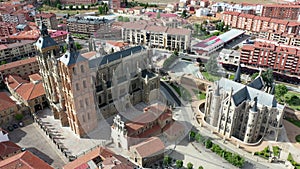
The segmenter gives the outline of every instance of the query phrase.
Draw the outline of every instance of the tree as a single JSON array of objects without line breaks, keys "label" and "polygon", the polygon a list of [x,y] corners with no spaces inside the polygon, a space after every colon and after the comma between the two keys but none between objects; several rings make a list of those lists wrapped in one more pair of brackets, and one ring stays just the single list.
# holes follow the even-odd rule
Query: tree
[{"label": "tree", "polygon": [[260,74],[257,72],[251,75],[251,80],[253,80]]},{"label": "tree", "polygon": [[116,19],[120,22],[124,21],[123,20],[123,17],[122,16],[118,16],[118,19]]},{"label": "tree", "polygon": [[194,131],[190,131],[189,136],[189,138],[190,140],[195,138],[195,134],[196,135]]},{"label": "tree", "polygon": [[213,146],[213,144],[210,139],[207,139],[205,143],[206,148],[209,149]]},{"label": "tree", "polygon": [[101,6],[99,6],[98,9],[100,15],[103,15],[103,7]]},{"label": "tree", "polygon": [[200,143],[203,143],[205,140],[205,138],[199,133],[198,132],[195,136],[195,140]]},{"label": "tree", "polygon": [[169,165],[171,162],[171,158],[169,156],[165,156],[163,160],[163,162],[165,165]]},{"label": "tree", "polygon": [[123,22],[130,22],[130,19],[127,17],[123,17]]},{"label": "tree", "polygon": [[183,165],[183,161],[181,160],[176,160],[176,166],[177,168],[181,168]]},{"label": "tree", "polygon": [[15,117],[15,119],[19,121],[23,119],[23,114],[16,114]]},{"label": "tree", "polygon": [[193,165],[190,161],[187,165],[187,169],[193,169]]},{"label": "tree", "polygon": [[262,77],[265,82],[267,87],[272,87],[274,81],[273,76],[273,70],[269,68],[264,72],[262,73]]},{"label": "tree", "polygon": [[75,42],[76,49],[80,50],[81,48],[82,50],[82,45],[77,42]]},{"label": "tree", "polygon": [[203,166],[199,166],[198,169],[204,169],[204,167]]},{"label": "tree", "polygon": [[181,16],[182,18],[186,18],[187,16],[187,10],[183,10]]},{"label": "tree", "polygon": [[282,95],[283,97],[288,91],[288,90],[286,86],[282,84],[279,84],[275,86],[275,94],[276,98],[281,100],[282,99]]},{"label": "tree", "polygon": [[157,16],[156,14],[157,19],[160,19],[161,17],[160,12],[157,12]]},{"label": "tree", "polygon": [[3,65],[7,63],[6,61],[1,61],[0,65]]},{"label": "tree", "polygon": [[57,6],[56,7],[61,10],[62,8],[61,4],[57,4]]},{"label": "tree", "polygon": [[[194,24],[196,34],[198,35],[199,33],[200,25],[196,23],[197,24]],[[202,27],[202,24],[201,25]]]}]

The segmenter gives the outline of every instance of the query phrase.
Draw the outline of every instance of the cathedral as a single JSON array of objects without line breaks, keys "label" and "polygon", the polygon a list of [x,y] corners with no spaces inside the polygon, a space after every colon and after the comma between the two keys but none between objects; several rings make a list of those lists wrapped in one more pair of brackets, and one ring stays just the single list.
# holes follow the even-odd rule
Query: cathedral
[{"label": "cathedral", "polygon": [[284,111],[284,105],[280,105],[275,99],[275,97],[272,93],[274,89],[274,85],[272,90],[268,90],[270,93],[265,92],[266,88],[263,80],[261,76],[259,76],[247,85],[241,84],[241,69],[239,65],[235,76],[234,81],[225,78],[221,78],[215,85],[207,89],[207,94],[204,115],[205,122],[212,126],[214,130],[224,136],[224,138],[235,138],[246,144],[255,144],[260,142],[264,137],[268,136],[269,139],[277,141],[280,133],[283,128],[282,122]]},{"label": "cathedral", "polygon": [[149,103],[151,98],[149,96],[152,91],[160,87],[159,79],[158,75],[153,72],[152,51],[141,46],[137,46],[113,53],[105,55],[100,54],[100,52],[95,50],[95,43],[89,44],[90,51],[82,54],[76,49],[75,42],[69,33],[66,39],[66,52],[62,53],[59,45],[50,37],[45,25],[41,23],[40,28],[41,34],[36,43],[38,54],[37,58],[46,94],[46,96],[55,119],[59,119],[62,126],[69,126],[78,136],[83,137],[97,127],[99,120],[107,118],[131,106],[141,102]]}]

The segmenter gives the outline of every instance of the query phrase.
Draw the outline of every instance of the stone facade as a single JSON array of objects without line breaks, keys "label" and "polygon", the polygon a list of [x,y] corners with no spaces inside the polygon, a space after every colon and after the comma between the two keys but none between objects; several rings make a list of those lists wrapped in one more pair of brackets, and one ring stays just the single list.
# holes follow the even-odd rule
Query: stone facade
[{"label": "stone facade", "polygon": [[[99,120],[109,117],[131,104],[135,105],[140,102],[148,102],[148,97],[151,90],[159,88],[159,78],[156,74],[152,73],[152,64],[151,62],[152,52],[141,46],[132,47],[125,50],[102,56],[97,51],[92,51],[82,54],[78,52],[75,46],[73,38],[69,34],[66,40],[67,46],[67,51],[60,56],[58,44],[49,36],[46,26],[42,23],[41,28],[41,36],[37,43],[37,48],[39,52],[38,61],[40,68],[40,72],[43,78],[45,91],[55,118],[61,120],[62,126],[70,126],[73,131],[81,137],[85,135],[96,127]],[[95,47],[90,49],[95,50]]]},{"label": "stone facade", "polygon": [[217,84],[207,90],[207,93],[205,109],[205,121],[212,126],[215,130],[226,138],[230,138],[233,137],[247,144],[251,144],[259,142],[262,139],[267,136],[271,139],[277,141],[279,134],[283,127],[282,122],[284,107],[276,102],[274,95],[263,92],[263,82],[260,76],[258,78],[251,82],[248,86],[223,78],[217,82]]}]

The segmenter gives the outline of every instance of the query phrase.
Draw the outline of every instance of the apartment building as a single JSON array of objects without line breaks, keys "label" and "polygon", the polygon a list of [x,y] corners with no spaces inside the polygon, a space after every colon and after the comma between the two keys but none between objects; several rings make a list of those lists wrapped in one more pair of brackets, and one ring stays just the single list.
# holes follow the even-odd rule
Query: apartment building
[{"label": "apartment building", "polygon": [[17,75],[23,78],[24,79],[29,80],[29,78],[28,76],[32,74],[38,73],[39,71],[38,63],[37,62],[36,57],[32,57],[30,58],[21,60],[5,64],[0,66],[0,81],[4,79],[9,75]]},{"label": "apartment building", "polygon": [[91,34],[97,32],[100,28],[107,27],[108,25],[108,20],[103,18],[90,18],[76,17],[72,17],[74,18],[69,18],[67,21],[67,25],[70,32],[75,33]]},{"label": "apartment building", "polygon": [[259,39],[263,39],[286,45],[294,46],[296,47],[300,47],[300,35],[291,34],[285,33],[281,33],[275,32],[271,30],[267,30],[259,32],[258,37]]},{"label": "apartment building", "polygon": [[286,33],[299,35],[300,33],[300,24],[295,21],[288,21],[284,20],[274,19],[268,17],[264,17],[247,14],[244,14],[236,12],[227,11],[222,14],[222,15],[225,25],[229,25],[230,27],[245,30],[251,34],[256,34],[262,31],[262,30],[266,30],[270,29],[275,31],[276,32],[284,32]]},{"label": "apartment building", "polygon": [[2,13],[1,15],[3,23],[4,22],[12,23],[17,25],[20,24],[26,23],[26,18],[24,14],[24,13],[19,12],[15,12],[13,13]]},{"label": "apartment building", "polygon": [[2,22],[0,22],[0,37],[4,36],[8,36],[13,34],[17,32],[16,27],[16,25],[12,23]]},{"label": "apartment building", "polygon": [[52,13],[39,13],[41,14],[36,14],[35,18],[35,22],[37,26],[40,26],[41,21],[41,19],[43,23],[50,29],[57,30],[58,26],[58,22],[56,16],[56,14]]},{"label": "apartment building", "polygon": [[296,48],[296,47],[279,44],[268,43],[266,42],[261,42],[257,41],[252,45],[245,45],[242,47],[240,59],[240,63],[242,63],[246,65],[256,67],[271,68],[275,71],[286,74],[286,73],[299,76],[300,74],[300,48]]},{"label": "apartment building", "polygon": [[278,138],[283,128],[282,122],[284,111],[284,106],[276,102],[274,94],[270,94],[263,91],[264,83],[261,76],[259,76],[247,85],[242,84],[238,82],[240,79],[240,65],[236,73],[235,82],[225,78],[222,78],[211,87],[207,89],[206,101],[204,115],[205,121],[212,126],[214,131],[219,133],[225,138],[234,138],[245,144],[259,144],[266,136],[269,139],[277,141]]},{"label": "apartment building", "polygon": [[8,44],[4,44],[0,45],[0,62],[3,61],[8,62],[6,63],[11,62],[19,60],[23,58],[31,57],[35,55],[36,54],[36,50],[34,46],[35,40],[25,40],[21,41],[18,41],[14,43]]},{"label": "apartment building", "polygon": [[172,50],[179,50],[188,51],[190,50],[191,38],[191,30],[183,28],[182,29],[178,28],[174,28],[162,26],[152,25],[146,25],[142,23],[136,22],[130,22],[128,23],[124,23],[122,27],[122,39],[126,42],[133,44],[143,44],[151,47]]},{"label": "apartment building", "polygon": [[298,3],[295,3],[291,4],[267,4],[263,6],[262,12],[261,16],[275,18],[279,19],[294,20],[299,20],[300,12],[300,4]]}]

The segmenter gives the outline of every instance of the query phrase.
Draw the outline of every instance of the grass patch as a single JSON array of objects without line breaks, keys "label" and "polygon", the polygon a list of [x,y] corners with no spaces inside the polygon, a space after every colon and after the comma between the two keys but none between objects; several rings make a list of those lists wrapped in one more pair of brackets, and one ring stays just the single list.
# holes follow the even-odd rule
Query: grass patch
[{"label": "grass patch", "polygon": [[207,72],[201,72],[204,78],[209,81],[213,82],[219,80],[220,78],[220,77],[213,75]]},{"label": "grass patch", "polygon": [[170,85],[177,93],[183,100],[187,101],[191,100],[192,97],[191,96],[190,92],[186,89],[184,87],[175,85],[176,84],[171,83]]},{"label": "grass patch", "polygon": [[202,100],[206,99],[206,93],[204,93],[200,91],[193,89],[193,91],[196,96],[198,100]]},{"label": "grass patch", "polygon": [[292,165],[297,169],[299,169],[300,168],[300,164],[295,161],[294,160],[290,152],[287,159],[290,163],[291,162]]},{"label": "grass patch", "polygon": [[75,9],[77,10],[73,9],[75,10],[67,9],[61,10],[55,7],[52,7],[45,4],[43,4],[43,5],[39,10],[49,13],[49,12],[56,13],[63,13],[71,15],[73,15],[81,13],[95,12],[99,12],[98,11],[97,9],[82,9],[84,10]]},{"label": "grass patch", "polygon": [[300,135],[297,135],[295,138],[298,143],[300,143]]},{"label": "grass patch", "polygon": [[264,150],[257,152],[256,152],[253,154],[261,157],[265,159],[268,159],[270,156],[270,152],[269,147],[265,147]]},{"label": "grass patch", "polygon": [[300,120],[296,120],[292,118],[286,117],[286,120],[292,123],[298,127],[300,128]]},{"label": "grass patch", "polygon": [[280,150],[278,146],[274,146],[272,147],[274,156],[279,156],[279,154]]},{"label": "grass patch", "polygon": [[289,106],[290,107],[292,108],[300,111],[300,93],[295,92],[291,91],[288,91],[284,96],[284,98],[286,102]]}]

